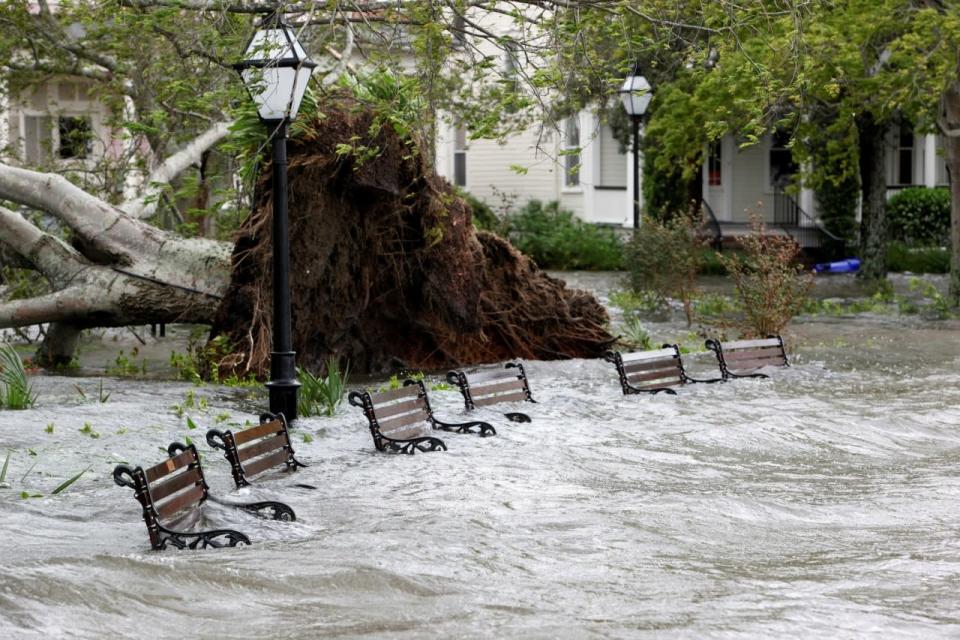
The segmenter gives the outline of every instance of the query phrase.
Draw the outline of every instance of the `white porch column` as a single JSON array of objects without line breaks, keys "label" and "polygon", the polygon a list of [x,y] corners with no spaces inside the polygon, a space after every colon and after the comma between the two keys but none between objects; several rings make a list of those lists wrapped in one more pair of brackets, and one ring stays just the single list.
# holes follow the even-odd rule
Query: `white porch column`
[{"label": "white porch column", "polygon": [[10,142],[8,133],[10,128],[9,123],[10,111],[9,113],[8,84],[4,78],[0,83],[0,149],[6,148]]},{"label": "white porch column", "polygon": [[727,221],[731,221],[735,219],[734,213],[733,192],[735,187],[734,180],[734,157],[737,152],[735,136],[727,134],[722,137],[721,179],[723,190],[723,212],[716,212],[719,220]]},{"label": "white porch column", "polygon": [[[815,206],[815,192],[804,183],[801,186],[798,203],[803,212],[810,216],[810,218],[800,215],[798,222],[799,226],[813,226],[816,217]],[[809,174],[811,167],[808,165],[803,168],[803,174]]]},{"label": "white porch column", "polygon": [[926,134],[924,138],[923,184],[927,187],[935,187],[937,175],[937,142],[935,134]]},{"label": "white porch column", "polygon": [[583,204],[583,219],[588,222],[596,222],[598,218],[596,211],[595,185],[599,182],[600,160],[598,151],[599,125],[599,119],[597,115],[585,109],[580,114],[579,118],[581,134],[581,148],[580,185],[582,190]]}]

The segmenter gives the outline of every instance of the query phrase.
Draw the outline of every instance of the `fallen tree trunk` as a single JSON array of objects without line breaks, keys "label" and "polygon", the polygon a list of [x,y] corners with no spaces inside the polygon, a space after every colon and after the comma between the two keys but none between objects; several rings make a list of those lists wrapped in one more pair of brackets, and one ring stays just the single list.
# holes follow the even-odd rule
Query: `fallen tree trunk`
[{"label": "fallen tree trunk", "polygon": [[[470,209],[445,181],[435,175],[412,147],[385,128],[370,141],[371,116],[348,101],[325,106],[325,117],[305,128],[313,133],[290,142],[289,165],[292,285],[294,346],[301,366],[320,371],[329,356],[347,362],[354,372],[385,372],[404,368],[433,369],[516,358],[549,359],[598,356],[612,343],[606,312],[591,294],[566,288],[562,282],[545,274],[503,239],[473,228]],[[254,212],[243,226],[234,251],[231,283],[215,319],[212,336],[226,335],[237,351],[227,364],[231,372],[264,374],[268,370],[272,321],[270,220],[272,215],[269,169],[259,184]],[[337,153],[337,143],[354,139],[381,153],[364,161]]]},{"label": "fallen tree trunk", "polygon": [[[371,117],[346,100],[327,109],[326,117],[306,129],[312,133],[291,142],[290,185],[294,344],[300,364],[317,371],[330,356],[349,362],[353,371],[387,371],[406,367],[427,369],[519,358],[544,359],[598,356],[613,341],[606,329],[607,313],[591,295],[570,289],[544,273],[501,238],[474,229],[469,208],[405,142],[385,129],[368,144],[381,152],[364,163],[336,154],[336,142],[363,138],[370,129]],[[139,220],[140,206],[115,207],[77,187],[64,178],[0,164],[0,197],[55,216],[73,231],[71,245],[43,231],[18,212],[0,207],[0,242],[50,281],[50,294],[0,303],[0,328],[62,322],[58,340],[44,352],[50,362],[68,359],[77,329],[165,322],[213,324],[211,336],[227,335],[235,351],[221,366],[242,375],[267,373],[271,343],[271,266],[269,166],[260,184],[255,210],[243,225],[231,257],[229,244],[175,236]]]}]

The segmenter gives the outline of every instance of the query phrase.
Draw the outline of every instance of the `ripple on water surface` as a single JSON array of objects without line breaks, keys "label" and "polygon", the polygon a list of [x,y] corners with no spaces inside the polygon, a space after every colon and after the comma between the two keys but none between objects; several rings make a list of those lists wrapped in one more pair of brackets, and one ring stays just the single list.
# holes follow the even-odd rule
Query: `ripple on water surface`
[{"label": "ripple on water surface", "polygon": [[[494,439],[444,434],[449,452],[408,457],[375,454],[360,412],[345,406],[334,419],[302,419],[293,434],[298,456],[311,465],[296,478],[320,489],[295,489],[284,475],[268,477],[249,490],[233,491],[226,462],[203,443],[202,432],[216,422],[254,420],[224,391],[169,383],[116,383],[108,403],[82,402],[69,386],[97,384],[95,380],[40,379],[42,403],[33,411],[0,413],[0,448],[13,448],[10,490],[0,490],[0,637],[101,637],[106,629],[123,636],[262,637],[558,637],[705,636],[948,637],[960,634],[960,521],[957,461],[960,394],[957,352],[934,358],[907,349],[905,365],[872,367],[873,353],[852,357],[835,349],[810,347],[790,369],[774,371],[770,379],[685,387],[678,396],[623,397],[605,361],[530,362],[528,370],[537,404],[523,406],[533,424],[511,424],[494,411],[477,412],[499,429]],[[298,512],[298,523],[269,523],[211,503],[204,508],[203,523],[246,531],[255,547],[192,553],[149,553],[145,532],[131,491],[114,486],[109,473],[117,462],[151,465],[164,457],[160,447],[188,436],[199,445],[213,492],[231,500],[284,499]],[[207,410],[187,410],[197,430],[171,410],[190,391],[209,400]],[[433,406],[441,417],[464,413],[457,393],[433,392]],[[51,488],[89,464],[92,470],[66,493],[50,497]],[[694,358],[696,373],[711,366],[707,359]],[[100,437],[79,432],[87,421]],[[21,500],[20,490],[47,496]]]}]

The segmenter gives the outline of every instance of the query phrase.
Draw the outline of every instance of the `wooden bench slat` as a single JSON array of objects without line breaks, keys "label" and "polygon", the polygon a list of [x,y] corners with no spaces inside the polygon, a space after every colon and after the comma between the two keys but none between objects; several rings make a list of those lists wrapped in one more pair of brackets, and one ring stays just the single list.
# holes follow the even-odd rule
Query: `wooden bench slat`
[{"label": "wooden bench slat", "polygon": [[475,397],[488,395],[501,392],[524,388],[524,381],[518,378],[502,382],[495,382],[478,385],[471,385],[471,395]]},{"label": "wooden bench slat", "polygon": [[245,475],[252,476],[260,473],[270,468],[286,463],[289,457],[289,453],[285,450],[280,450],[268,455],[254,460],[241,466]]},{"label": "wooden bench slat", "polygon": [[412,427],[408,425],[389,430],[385,430],[381,429],[381,435],[394,440],[407,440],[427,435],[429,430],[425,425],[420,425]]},{"label": "wooden bench slat", "polygon": [[168,518],[180,511],[196,504],[205,496],[204,488],[198,485],[173,497],[162,505],[156,507],[157,514],[161,518]]},{"label": "wooden bench slat", "polygon": [[234,433],[233,436],[235,442],[238,446],[249,441],[279,432],[283,430],[282,422],[278,420],[274,420],[269,422]]},{"label": "wooden bench slat", "polygon": [[426,411],[422,409],[405,414],[401,416],[387,420],[380,421],[378,416],[378,423],[382,433],[386,430],[394,429],[419,422],[427,421],[429,417]]},{"label": "wooden bench slat", "polygon": [[420,386],[416,384],[389,390],[376,392],[372,392],[369,394],[374,406],[390,401],[408,397],[415,396],[420,392]]},{"label": "wooden bench slat", "polygon": [[379,419],[385,419],[389,417],[408,412],[416,409],[426,407],[423,398],[418,397],[412,399],[380,407],[375,406],[375,413]]},{"label": "wooden bench slat", "polygon": [[636,382],[641,382],[650,380],[669,379],[674,379],[680,382],[680,373],[678,369],[671,369],[669,370],[662,370],[628,375],[627,380],[632,384]]},{"label": "wooden bench slat", "polygon": [[148,482],[153,482],[189,464],[194,461],[194,456],[192,451],[188,449],[175,456],[148,469],[144,472]]},{"label": "wooden bench slat", "polygon": [[526,392],[516,392],[514,393],[486,397],[479,399],[474,399],[474,404],[477,406],[485,406],[507,402],[517,402],[526,400]]},{"label": "wooden bench slat", "polygon": [[680,365],[680,359],[673,357],[671,358],[661,359],[649,361],[642,361],[623,365],[624,372],[629,374],[633,372],[667,368],[679,369]]},{"label": "wooden bench slat", "polygon": [[160,501],[189,486],[199,483],[202,477],[198,469],[193,468],[165,480],[159,483],[148,485],[151,498],[156,502]]},{"label": "wooden bench slat", "polygon": [[504,368],[500,369],[489,369],[466,374],[468,384],[473,388],[477,383],[485,383],[510,378],[517,378],[519,374],[516,368]]},{"label": "wooden bench slat", "polygon": [[727,363],[727,369],[736,372],[744,370],[753,370],[768,366],[779,366],[783,364],[782,360],[759,359],[757,360],[737,361],[736,363]]},{"label": "wooden bench slat", "polygon": [[723,351],[733,350],[754,347],[770,347],[774,346],[779,347],[781,344],[780,340],[776,338],[768,338],[766,339],[740,340],[721,343]]},{"label": "wooden bench slat", "polygon": [[784,359],[783,352],[778,348],[773,349],[746,350],[729,353],[724,353],[724,360],[728,362],[733,362],[741,360],[748,360],[769,358]]},{"label": "wooden bench slat", "polygon": [[658,382],[652,382],[641,385],[634,385],[639,389],[653,389],[669,387],[680,386],[681,382],[678,380],[672,380],[674,381]]},{"label": "wooden bench slat", "polygon": [[663,349],[621,354],[621,360],[625,363],[646,360],[654,358],[663,358],[669,356],[676,356],[676,351],[672,348],[665,348]]},{"label": "wooden bench slat", "polygon": [[242,462],[278,449],[284,448],[288,443],[288,438],[283,434],[264,439],[242,449],[238,449],[238,459]]}]

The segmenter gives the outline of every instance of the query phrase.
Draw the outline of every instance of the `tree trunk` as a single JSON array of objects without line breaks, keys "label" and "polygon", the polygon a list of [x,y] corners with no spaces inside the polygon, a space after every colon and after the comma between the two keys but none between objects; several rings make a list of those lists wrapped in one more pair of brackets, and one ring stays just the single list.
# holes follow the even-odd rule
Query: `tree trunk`
[{"label": "tree trunk", "polygon": [[942,113],[941,128],[944,132],[945,159],[949,177],[951,193],[951,256],[948,298],[953,306],[960,306],[960,78],[951,83],[942,98]]},{"label": "tree trunk", "polygon": [[[0,196],[52,214],[73,231],[74,247],[34,226],[18,213],[0,206],[0,242],[48,279],[53,292],[33,298],[0,303],[0,328],[63,322],[78,328],[112,326],[161,322],[210,322],[229,279],[229,244],[204,240],[180,238],[135,219],[77,187],[63,177],[0,165]],[[55,353],[56,358],[66,357],[64,353]]]},{"label": "tree trunk", "polygon": [[886,257],[886,194],[885,149],[889,124],[877,121],[870,112],[865,112],[858,118],[859,148],[859,159],[862,199],[862,213],[860,239],[860,254],[861,264],[859,275],[862,279],[869,281],[878,281],[885,280],[887,274]]},{"label": "tree trunk", "polygon": [[71,324],[60,322],[54,322],[47,328],[45,337],[35,356],[36,364],[43,367],[61,367],[69,365],[73,360],[82,332],[81,328]]}]

